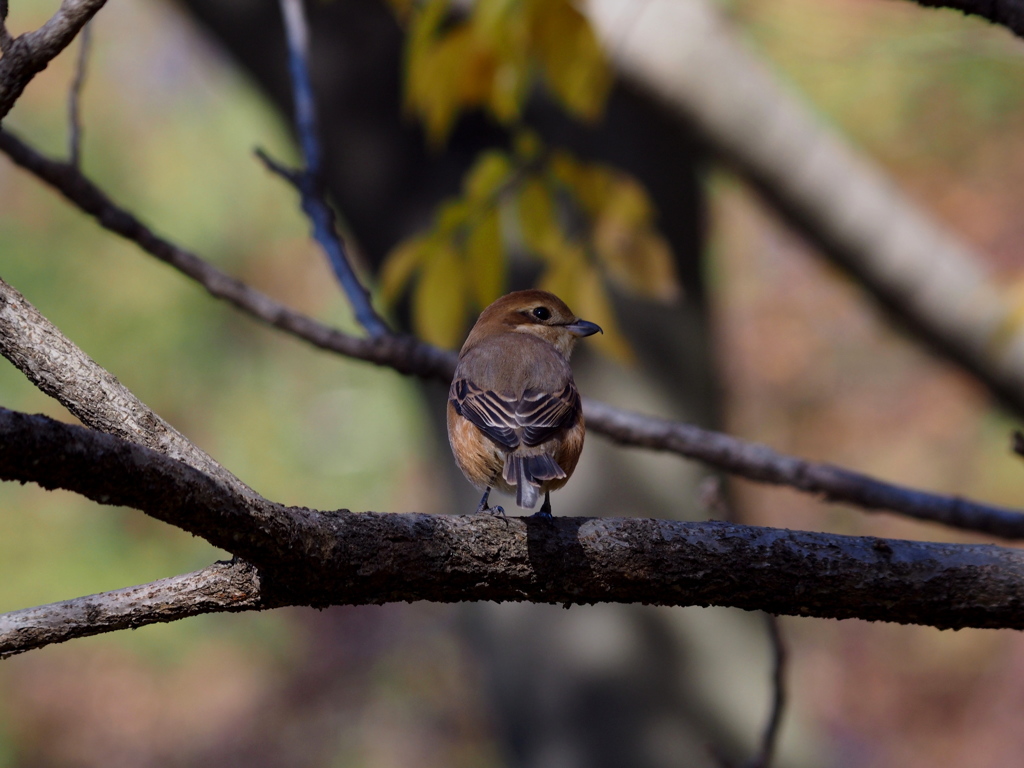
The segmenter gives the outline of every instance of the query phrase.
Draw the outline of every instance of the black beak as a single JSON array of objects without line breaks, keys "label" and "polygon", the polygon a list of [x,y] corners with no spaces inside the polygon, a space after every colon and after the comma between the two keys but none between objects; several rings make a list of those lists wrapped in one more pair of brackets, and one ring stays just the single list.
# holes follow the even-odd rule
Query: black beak
[{"label": "black beak", "polygon": [[599,333],[603,334],[603,330],[595,323],[584,320],[578,320],[573,323],[566,325],[565,328],[577,337],[584,337]]}]

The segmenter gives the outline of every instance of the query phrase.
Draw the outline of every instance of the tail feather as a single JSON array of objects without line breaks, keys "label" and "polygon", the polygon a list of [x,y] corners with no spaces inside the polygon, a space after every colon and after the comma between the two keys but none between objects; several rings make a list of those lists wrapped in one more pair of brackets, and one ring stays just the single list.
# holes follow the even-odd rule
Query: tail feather
[{"label": "tail feather", "polygon": [[550,455],[545,454],[524,456],[511,453],[506,456],[503,474],[506,483],[516,486],[516,502],[519,507],[531,509],[535,507],[540,495],[541,485],[544,481],[566,477],[565,472]]}]

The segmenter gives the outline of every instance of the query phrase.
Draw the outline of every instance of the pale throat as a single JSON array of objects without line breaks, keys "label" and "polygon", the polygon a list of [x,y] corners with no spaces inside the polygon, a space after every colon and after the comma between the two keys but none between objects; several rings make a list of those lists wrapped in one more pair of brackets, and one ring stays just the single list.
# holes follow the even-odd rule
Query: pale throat
[{"label": "pale throat", "polygon": [[561,328],[535,324],[519,324],[513,329],[517,332],[529,333],[539,337],[556,348],[560,354],[569,360],[577,339],[572,333]]}]

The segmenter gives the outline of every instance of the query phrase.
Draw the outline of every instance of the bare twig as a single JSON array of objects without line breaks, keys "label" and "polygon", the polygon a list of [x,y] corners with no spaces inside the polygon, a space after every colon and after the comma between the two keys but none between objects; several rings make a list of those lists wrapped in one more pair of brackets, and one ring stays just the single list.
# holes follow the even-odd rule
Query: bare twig
[{"label": "bare twig", "polygon": [[62,0],[60,8],[44,25],[37,30],[22,35],[12,40],[5,30],[6,42],[0,62],[0,122],[4,119],[27,85],[57,55],[67,46],[95,13],[105,4],[106,0]]},{"label": "bare twig", "polygon": [[81,93],[86,79],[88,58],[90,49],[92,24],[86,24],[81,33],[75,75],[69,93],[68,105],[69,129],[69,164],[76,167],[80,166],[80,154],[82,129],[80,115],[80,103]]},{"label": "bare twig", "polygon": [[[589,429],[623,444],[676,453],[754,481],[788,486],[867,509],[884,510],[967,530],[973,530],[1010,539],[1024,538],[1024,515],[1020,511],[901,487],[841,468],[784,455],[769,448],[687,424],[627,412],[587,398],[583,403]],[[46,158],[7,131],[0,128],[0,151],[63,194],[66,199],[93,217],[106,228],[138,244],[143,249],[201,284],[212,296],[226,300],[244,312],[320,348],[428,379],[450,380],[455,364],[455,355],[407,337],[388,335],[369,340],[344,334],[290,308],[213,267],[198,256],[159,237],[124,209],[117,206],[78,169]]]},{"label": "bare twig", "polygon": [[764,614],[773,652],[772,683],[773,692],[770,713],[763,735],[760,752],[747,764],[747,768],[769,768],[774,755],[786,702],[786,676],[787,654],[778,617],[768,614]]},{"label": "bare twig", "polygon": [[622,444],[676,453],[753,481],[792,487],[808,493],[818,494],[831,501],[852,504],[866,510],[884,510],[923,520],[1011,539],[1024,538],[1024,515],[1021,511],[913,489],[882,481],[834,465],[809,461],[777,452],[767,446],[750,442],[688,424],[622,411],[606,404],[585,398],[583,404],[588,426],[597,425],[597,431]]},{"label": "bare twig", "polygon": [[263,150],[257,150],[257,154],[267,168],[281,176],[295,187],[300,193],[302,208],[312,223],[314,237],[324,250],[335,273],[352,306],[357,320],[372,338],[387,335],[391,332],[387,325],[374,309],[368,292],[359,280],[337,228],[333,211],[326,201],[322,167],[322,155],[318,135],[314,97],[308,69],[309,34],[302,0],[280,0],[284,20],[295,107],[295,122],[300,145],[303,153],[305,168],[292,170],[271,159]]},{"label": "bare twig", "polygon": [[21,610],[0,615],[0,659],[38,648],[76,638],[173,621],[207,613],[232,612],[262,609],[259,577],[254,567],[241,561],[215,563],[199,571],[142,585]]}]

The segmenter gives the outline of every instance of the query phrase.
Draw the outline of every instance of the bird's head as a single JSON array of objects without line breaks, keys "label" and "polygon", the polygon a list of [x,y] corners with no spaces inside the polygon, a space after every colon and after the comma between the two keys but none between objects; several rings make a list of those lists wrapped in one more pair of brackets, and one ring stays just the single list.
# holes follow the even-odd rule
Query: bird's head
[{"label": "bird's head", "polygon": [[576,316],[563,301],[549,292],[532,289],[510,293],[496,300],[483,311],[470,333],[463,349],[467,349],[488,336],[508,332],[533,334],[553,345],[568,359],[577,339],[603,331],[599,326]]}]

